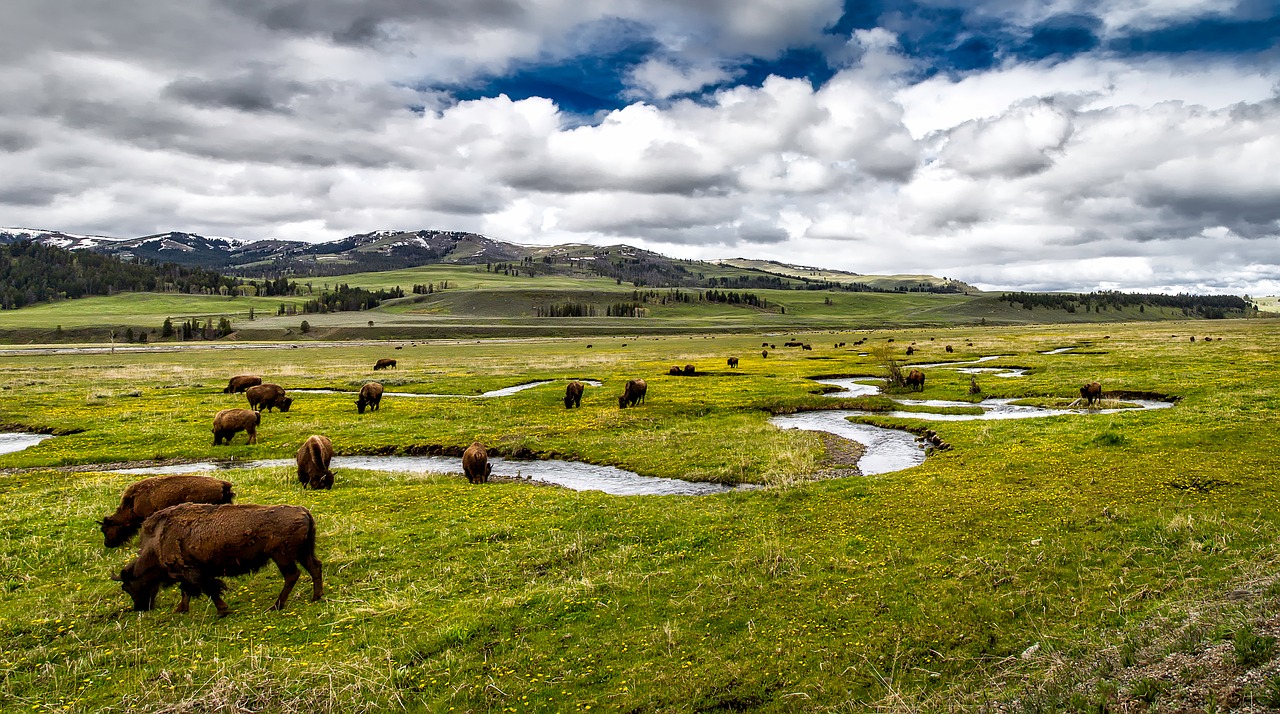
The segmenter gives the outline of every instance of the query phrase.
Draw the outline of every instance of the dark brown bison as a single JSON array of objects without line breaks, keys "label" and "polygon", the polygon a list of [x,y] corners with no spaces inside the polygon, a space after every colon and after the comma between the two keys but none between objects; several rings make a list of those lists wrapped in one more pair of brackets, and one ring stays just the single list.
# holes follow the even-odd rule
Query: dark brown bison
[{"label": "dark brown bison", "polygon": [[681,376],[683,373],[681,367],[677,366],[673,366],[669,368],[668,374],[671,376]]},{"label": "dark brown bison", "polygon": [[269,412],[273,409],[278,409],[282,412],[288,412],[294,399],[286,396],[285,390],[278,385],[269,383],[249,387],[245,392],[250,408],[260,412],[265,408]]},{"label": "dark brown bison", "polygon": [[375,371],[382,370],[389,368],[396,368],[397,362],[395,359],[385,358],[377,360],[373,368]]},{"label": "dark brown bison", "polygon": [[762,342],[762,348],[766,348],[769,347],[769,343],[767,342]]},{"label": "dark brown bison", "polygon": [[925,380],[925,376],[924,372],[918,369],[911,369],[904,381],[905,385],[917,391],[922,391]]},{"label": "dark brown bison", "polygon": [[738,366],[739,362],[739,358],[735,357],[729,357],[727,361],[727,366],[735,370]]},{"label": "dark brown bison", "polygon": [[946,345],[945,350],[946,353],[952,353],[954,348],[950,345]]},{"label": "dark brown bison", "polygon": [[908,346],[906,349],[906,355],[910,356],[914,354],[915,350],[913,346]]},{"label": "dark brown bison", "polygon": [[470,483],[485,483],[490,475],[492,468],[488,461],[487,451],[483,445],[477,441],[470,445],[464,452],[462,459],[462,463],[464,474]]},{"label": "dark brown bison", "polygon": [[372,411],[377,411],[380,407],[380,401],[384,391],[383,384],[376,382],[367,382],[362,386],[356,404],[359,415],[363,413],[367,407]]},{"label": "dark brown bison", "polygon": [[690,364],[686,364],[683,369],[683,374],[686,376],[691,376],[696,373],[696,369],[694,365]]},{"label": "dark brown bison", "polygon": [[229,503],[235,498],[230,482],[203,476],[186,474],[151,477],[130,485],[123,493],[120,504],[114,513],[100,521],[105,547],[112,548],[123,545],[137,532],[148,516],[167,507],[181,503],[207,503],[214,504]]},{"label": "dark brown bison", "polygon": [[221,594],[226,585],[218,578],[251,573],[274,560],[286,582],[272,609],[282,610],[299,576],[298,562],[308,571],[313,583],[313,601],[320,600],[323,594],[321,562],[315,556],[315,524],[310,511],[301,507],[284,505],[272,506],[231,504],[217,505],[187,503],[173,506],[151,515],[143,524],[138,556],[114,577],[133,601],[135,610],[143,611],[153,609],[159,588],[177,583],[183,593],[176,612],[188,612],[191,596],[207,595],[214,603],[220,616],[228,615],[229,609]]},{"label": "dark brown bison", "polygon": [[330,463],[333,456],[333,449],[330,439],[321,435],[311,435],[296,452],[296,459],[299,482],[307,485],[312,489],[330,489],[334,482],[334,475],[330,468]]},{"label": "dark brown bison", "polygon": [[620,409],[639,404],[644,402],[647,390],[647,383],[642,379],[633,379],[628,381],[624,387],[624,391],[619,397],[619,407]]},{"label": "dark brown bison", "polygon": [[222,392],[228,394],[243,392],[250,387],[262,384],[262,378],[258,376],[244,375],[232,377],[229,381],[228,385]]},{"label": "dark brown bison", "polygon": [[762,358],[767,358],[769,353],[767,349],[761,351],[761,354]]},{"label": "dark brown bison", "polygon": [[807,343],[801,345],[801,349],[807,351],[812,351],[812,345]]},{"label": "dark brown bison", "polygon": [[566,389],[564,399],[565,409],[569,408],[580,407],[581,401],[584,391],[584,385],[576,380],[570,382],[566,385]]},{"label": "dark brown bison", "polygon": [[1100,401],[1102,396],[1102,389],[1100,383],[1095,381],[1084,385],[1080,387],[1080,396],[1085,402],[1087,407],[1091,407],[1096,403]]},{"label": "dark brown bison", "polygon": [[256,428],[260,423],[260,413],[249,409],[242,409],[238,408],[221,410],[215,416],[212,429],[214,437],[214,446],[225,442],[228,446],[234,435],[240,431],[245,431],[248,437],[247,444],[256,444]]}]

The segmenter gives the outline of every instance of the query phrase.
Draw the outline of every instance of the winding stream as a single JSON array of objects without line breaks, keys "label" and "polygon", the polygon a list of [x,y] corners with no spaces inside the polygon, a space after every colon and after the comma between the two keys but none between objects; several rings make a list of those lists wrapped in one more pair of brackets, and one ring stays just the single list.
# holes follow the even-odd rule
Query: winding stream
[{"label": "winding stream", "polygon": [[[482,393],[478,395],[449,394],[433,393],[416,393],[384,391],[383,396],[419,398],[491,398],[507,396],[529,389],[554,382],[555,380],[540,380]],[[286,391],[293,393],[316,394],[344,394],[354,396],[359,395],[359,390],[352,391],[328,389],[294,388]],[[586,385],[599,388],[603,384],[596,380],[584,380],[578,380]]]},{"label": "winding stream", "polygon": [[26,449],[52,437],[51,435],[41,434],[19,433],[0,433],[0,454],[14,453]]}]

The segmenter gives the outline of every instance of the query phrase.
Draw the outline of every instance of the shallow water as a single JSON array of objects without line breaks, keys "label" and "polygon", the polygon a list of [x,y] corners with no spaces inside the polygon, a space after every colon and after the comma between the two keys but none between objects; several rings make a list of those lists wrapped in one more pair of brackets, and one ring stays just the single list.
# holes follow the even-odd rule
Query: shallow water
[{"label": "shallow water", "polygon": [[864,476],[897,471],[919,465],[925,461],[925,452],[911,433],[894,429],[887,429],[849,421],[847,417],[869,414],[862,410],[829,410],[774,416],[768,421],[781,429],[797,429],[827,432],[862,444],[867,449],[856,465]]},{"label": "shallow water", "polygon": [[1058,348],[1046,351],[1041,351],[1040,354],[1045,355],[1054,355],[1061,354],[1077,349],[1077,347],[1073,346]]},{"label": "shallow water", "polygon": [[[419,398],[490,398],[508,396],[532,388],[551,383],[556,380],[540,380],[491,391],[476,395],[425,393],[415,393],[384,391],[383,396]],[[354,396],[359,394],[358,390],[353,391],[325,389],[295,388],[286,391],[297,393],[316,394],[346,394]],[[577,380],[586,385],[596,387],[602,386],[601,382],[594,380]]]},{"label": "shallow water", "polygon": [[[557,460],[518,460],[490,457],[493,475],[508,477],[523,477],[580,491],[594,490],[613,495],[708,495],[737,490],[751,490],[758,486],[744,484],[739,486],[684,481],[677,479],[647,477],[615,467]],[[345,468],[401,472],[462,474],[461,458],[445,456],[334,456],[331,466],[334,470]],[[109,472],[136,475],[153,475],[206,472],[231,469],[291,467],[297,463],[292,459],[270,459],[239,462],[210,462],[110,470]]]},{"label": "shallow water", "polygon": [[0,433],[0,454],[14,453],[31,447],[47,439],[52,438],[52,435],[41,434],[19,433]]}]

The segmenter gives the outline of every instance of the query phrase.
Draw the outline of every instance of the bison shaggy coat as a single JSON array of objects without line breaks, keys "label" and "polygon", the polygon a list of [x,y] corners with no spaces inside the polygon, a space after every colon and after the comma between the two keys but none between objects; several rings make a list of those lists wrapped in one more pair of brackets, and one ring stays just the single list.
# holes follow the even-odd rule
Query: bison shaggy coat
[{"label": "bison shaggy coat", "polygon": [[256,444],[256,428],[260,423],[260,413],[247,409],[226,409],[218,412],[215,416],[212,429],[214,437],[214,445],[225,443],[229,445],[232,438],[240,431],[245,431],[248,437],[247,444]]},{"label": "bison shaggy coat", "polygon": [[232,377],[229,381],[228,385],[222,392],[228,394],[243,392],[250,387],[262,384],[262,378],[258,376],[244,375]]},{"label": "bison shaggy coat", "polygon": [[491,473],[492,468],[488,461],[487,452],[483,444],[477,441],[470,445],[464,452],[462,459],[462,463],[464,474],[470,483],[485,483]]},{"label": "bison shaggy coat", "polygon": [[234,497],[230,482],[203,476],[186,474],[151,477],[132,484],[123,492],[120,504],[114,513],[100,521],[105,547],[112,548],[123,545],[137,532],[147,517],[165,508],[182,503],[205,503],[214,504],[231,503]]},{"label": "bison shaggy coat", "polygon": [[571,381],[566,386],[564,401],[566,409],[571,408],[580,407],[581,401],[584,391],[584,386],[581,382],[575,381]]},{"label": "bison shaggy coat", "polygon": [[286,582],[272,609],[282,610],[299,576],[298,562],[309,572],[313,585],[313,602],[321,599],[323,592],[321,564],[315,554],[315,522],[307,508],[293,506],[179,504],[153,514],[143,524],[139,554],[115,578],[133,601],[135,611],[151,610],[161,586],[178,584],[183,595],[175,612],[187,612],[191,596],[207,595],[214,603],[220,616],[228,615],[229,609],[221,594],[226,585],[218,578],[251,573],[274,560]]},{"label": "bison shaggy coat", "polygon": [[372,411],[377,411],[380,407],[380,401],[384,392],[384,388],[382,384],[377,382],[367,382],[362,386],[356,403],[357,409],[359,414],[363,414],[367,406]]},{"label": "bison shaggy coat", "polygon": [[395,359],[385,358],[377,360],[373,368],[376,371],[391,368],[395,368],[397,363]]},{"label": "bison shaggy coat", "polygon": [[644,403],[647,390],[647,383],[642,379],[633,379],[628,381],[624,387],[623,394],[619,396],[619,409]]},{"label": "bison shaggy coat", "polygon": [[1102,396],[1102,389],[1100,383],[1095,381],[1084,385],[1080,387],[1080,391],[1081,399],[1085,400],[1086,406],[1091,407],[1096,403],[1100,401]]},{"label": "bison shaggy coat", "polygon": [[739,358],[735,357],[729,357],[727,361],[728,367],[736,369],[739,363]]},{"label": "bison shaggy coat", "polygon": [[330,463],[334,453],[330,439],[321,435],[311,435],[302,445],[296,453],[298,480],[312,489],[330,489],[334,482],[334,475],[330,468]]},{"label": "bison shaggy coat", "polygon": [[267,383],[250,387],[245,393],[250,407],[256,411],[261,411],[265,408],[268,412],[277,407],[281,412],[288,412],[293,401],[291,397],[287,397],[284,389],[276,384]]},{"label": "bison shaggy coat", "polygon": [[691,364],[686,364],[683,369],[683,374],[686,376],[691,376],[695,374],[696,370],[695,366]]},{"label": "bison shaggy coat", "polygon": [[918,369],[912,369],[904,379],[905,385],[917,391],[922,390],[925,382],[925,376],[924,372]]}]

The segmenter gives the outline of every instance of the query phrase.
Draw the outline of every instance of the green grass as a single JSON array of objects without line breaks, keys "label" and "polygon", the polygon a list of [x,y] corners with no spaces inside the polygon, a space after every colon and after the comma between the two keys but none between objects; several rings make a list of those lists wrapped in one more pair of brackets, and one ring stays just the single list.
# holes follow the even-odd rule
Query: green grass
[{"label": "green grass", "polygon": [[[0,356],[0,422],[85,430],[0,459],[0,467],[39,467],[0,476],[0,673],[0,710],[128,711],[246,709],[258,711],[676,710],[845,711],[871,708],[944,709],[1013,696],[1027,666],[1018,656],[1034,643],[1060,657],[1099,651],[1179,602],[1220,592],[1277,557],[1280,436],[1267,425],[1280,406],[1280,381],[1271,367],[1280,342],[1275,322],[1254,320],[1189,323],[923,328],[803,336],[815,351],[781,348],[786,335],[432,342],[398,351],[379,346],[162,354],[70,355],[57,359]],[[340,471],[333,492],[303,492],[288,468],[228,472],[241,502],[299,504],[315,513],[328,590],[324,603],[308,603],[306,577],[283,613],[264,612],[281,586],[274,570],[231,580],[231,617],[219,620],[204,598],[186,615],[132,612],[110,575],[130,558],[129,550],[105,551],[94,521],[111,511],[131,476],[53,471],[55,465],[132,459],[288,456],[308,433],[328,433],[340,453],[382,452],[431,445],[461,447],[478,437],[496,448],[613,464],[651,475],[766,483],[772,488],[710,497],[613,497],[516,482],[470,486],[460,478]],[[978,378],[985,396],[1069,400],[1083,382],[1098,378],[1106,389],[1178,396],[1174,409],[1002,422],[938,423],[876,417],[875,422],[937,429],[954,448],[913,469],[874,477],[812,481],[822,467],[822,443],[811,435],[768,428],[769,412],[827,405],[807,376],[876,373],[877,364],[831,342],[890,338],[898,351],[915,341],[917,362],[1005,353],[995,364],[1033,368],[1023,379]],[[297,395],[294,412],[265,415],[258,446],[212,447],[208,424],[214,410],[244,402],[219,392],[229,375],[251,371],[286,386],[358,386],[381,355],[400,359],[399,370],[376,374],[398,390],[473,393],[541,378],[589,377],[603,380],[572,413],[561,406],[562,382],[494,400],[386,398],[381,413],[357,416],[348,396]],[[932,368],[923,398],[964,399],[969,376]],[[614,400],[624,379],[636,375],[651,382],[648,404],[620,412]],[[667,378],[666,367],[689,362],[708,375]],[[1078,354],[1040,355],[1039,351],[1079,344]],[[762,338],[780,344],[767,360],[758,356]],[[1189,343],[1190,333],[1222,336],[1222,341]],[[730,354],[743,359],[737,374],[722,365]],[[1156,683],[1137,694],[1165,697]]]},{"label": "green grass", "polygon": [[306,301],[305,297],[270,298],[193,295],[174,293],[121,293],[110,297],[92,297],[41,304],[14,310],[0,310],[0,330],[22,328],[49,330],[58,325],[66,328],[108,326],[133,326],[159,330],[165,318],[170,317],[176,322],[186,319],[228,316],[236,322],[247,319],[251,307],[260,315],[274,314],[281,303],[298,305]]}]

